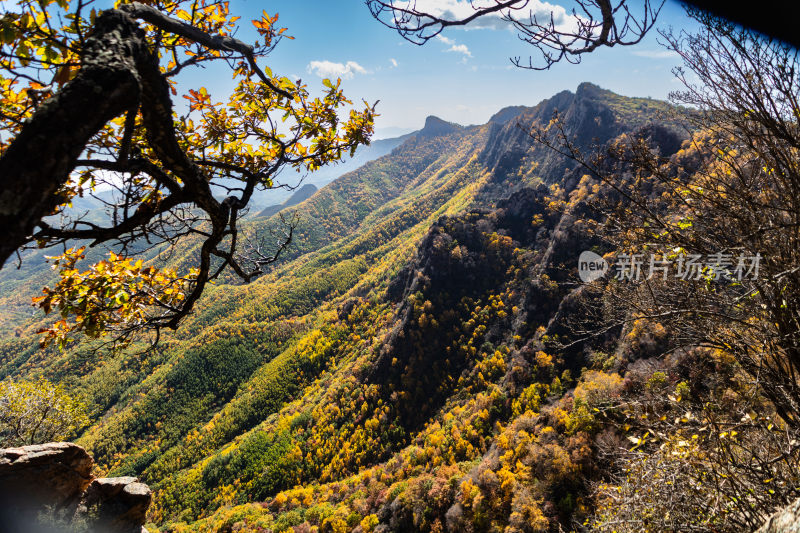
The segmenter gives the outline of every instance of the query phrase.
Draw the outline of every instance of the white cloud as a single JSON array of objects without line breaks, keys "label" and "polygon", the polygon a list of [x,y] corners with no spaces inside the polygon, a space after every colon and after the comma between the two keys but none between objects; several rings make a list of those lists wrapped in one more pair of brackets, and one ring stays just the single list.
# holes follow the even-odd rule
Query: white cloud
[{"label": "white cloud", "polygon": [[473,56],[467,46],[463,44],[457,44],[454,40],[441,35],[437,35],[436,39],[448,46],[447,52],[454,52],[464,54],[465,58]]},{"label": "white cloud", "polygon": [[[479,17],[471,22],[465,29],[476,28],[503,29],[512,27],[502,16],[509,16],[524,22],[534,16],[538,18],[541,23],[548,23],[552,12],[554,24],[558,27],[564,27],[574,24],[574,19],[564,7],[539,0],[531,0],[518,9],[509,9]],[[463,19],[475,13],[477,9],[492,7],[496,5],[496,0],[409,0],[405,2],[396,2],[395,6],[400,8],[413,9],[445,19]]]},{"label": "white cloud", "polygon": [[307,72],[311,73],[323,78],[336,78],[351,79],[356,74],[369,74],[367,70],[355,61],[349,61],[345,63],[338,63],[324,60],[322,61],[311,61],[306,68]]},{"label": "white cloud", "polygon": [[450,47],[447,51],[450,52],[455,52],[464,54],[467,57],[472,57],[472,55],[467,46],[463,44],[458,44],[460,45],[454,45]]},{"label": "white cloud", "polygon": [[392,58],[390,58],[391,67],[389,68],[394,68],[398,67],[398,63],[396,59]]},{"label": "white cloud", "polygon": [[454,45],[455,41],[451,39],[440,34],[436,36],[436,39],[448,45]]},{"label": "white cloud", "polygon": [[669,50],[636,50],[631,52],[636,56],[654,59],[668,59],[677,58],[680,56],[675,51]]}]

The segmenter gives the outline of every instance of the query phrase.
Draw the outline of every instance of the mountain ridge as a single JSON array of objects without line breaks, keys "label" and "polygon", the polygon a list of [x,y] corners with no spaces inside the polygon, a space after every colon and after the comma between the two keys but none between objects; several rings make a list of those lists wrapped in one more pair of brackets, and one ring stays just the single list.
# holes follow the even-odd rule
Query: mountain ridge
[{"label": "mountain ridge", "polygon": [[281,204],[266,207],[261,212],[256,215],[258,217],[270,217],[287,208],[298,204],[310,197],[319,189],[313,184],[308,183],[303,185],[295,190],[289,198]]},{"label": "mountain ridge", "polygon": [[[340,177],[282,213],[298,219],[292,247],[264,277],[247,286],[223,283],[209,288],[193,315],[154,352],[131,351],[106,357],[85,343],[62,353],[32,350],[36,324],[17,325],[18,337],[0,339],[0,373],[13,378],[44,374],[88,398],[91,422],[78,438],[107,474],[139,476],[156,490],[151,521],[166,527],[214,530],[226,521],[281,531],[306,523],[328,528],[383,524],[393,531],[461,529],[483,511],[460,496],[481,485],[484,470],[498,476],[503,438],[523,439],[517,428],[539,436],[538,419],[522,416],[530,406],[561,401],[563,370],[579,371],[582,354],[561,362],[547,354],[546,336],[560,333],[550,320],[569,311],[566,286],[574,251],[596,245],[576,221],[581,213],[561,213],[548,208],[558,194],[550,186],[556,184],[567,194],[580,185],[575,164],[546,152],[529,138],[530,127],[547,125],[555,111],[563,112],[565,128],[584,148],[638,129],[669,106],[660,102],[623,97],[583,83],[575,92],[564,91],[532,107],[503,108],[484,125],[461,126],[430,116],[421,131],[407,136],[393,150]],[[579,482],[567,472],[548,474],[539,488],[522,487],[512,496],[516,502],[555,501],[550,507],[525,503],[524,516],[560,521],[557,490],[580,494]],[[553,451],[584,461],[579,444],[541,433]],[[246,230],[263,234],[281,229],[279,215],[248,220]],[[436,486],[446,507],[415,508]],[[180,268],[195,246],[187,242],[169,264]],[[507,525],[512,512],[490,518]]]}]

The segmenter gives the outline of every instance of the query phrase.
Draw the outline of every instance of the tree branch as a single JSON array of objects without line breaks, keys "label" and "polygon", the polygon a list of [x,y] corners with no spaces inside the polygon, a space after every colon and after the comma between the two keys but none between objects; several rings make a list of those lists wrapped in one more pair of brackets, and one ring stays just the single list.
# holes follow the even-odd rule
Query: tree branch
[{"label": "tree branch", "polygon": [[89,140],[109,121],[130,108],[130,103],[139,98],[139,79],[135,66],[137,56],[144,52],[144,34],[129,17],[111,9],[98,17],[93,34],[87,40],[82,67],[74,78],[59,92],[40,106],[0,158],[0,227],[4,228],[5,236],[0,243],[0,265],[4,263],[16,250],[27,242],[36,224],[54,211],[63,200],[56,193],[67,181],[77,159]]}]

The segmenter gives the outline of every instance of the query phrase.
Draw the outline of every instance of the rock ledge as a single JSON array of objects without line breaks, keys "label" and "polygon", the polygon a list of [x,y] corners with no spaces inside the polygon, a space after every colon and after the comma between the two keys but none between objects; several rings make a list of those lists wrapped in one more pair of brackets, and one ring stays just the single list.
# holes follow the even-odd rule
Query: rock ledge
[{"label": "rock ledge", "polygon": [[38,445],[0,449],[0,508],[0,524],[4,525],[6,531],[63,531],[71,528],[108,533],[144,533],[145,516],[151,500],[151,489],[134,477],[94,478],[91,473],[93,460],[83,448],[73,443],[55,442]]}]

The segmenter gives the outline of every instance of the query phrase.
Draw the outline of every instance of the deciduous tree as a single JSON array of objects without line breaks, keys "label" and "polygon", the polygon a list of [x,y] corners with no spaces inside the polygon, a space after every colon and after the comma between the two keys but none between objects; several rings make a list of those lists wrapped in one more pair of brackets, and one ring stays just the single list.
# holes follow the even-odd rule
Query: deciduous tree
[{"label": "deciduous tree", "polygon": [[64,439],[88,422],[84,407],[79,401],[65,393],[62,388],[42,379],[34,381],[13,382],[7,379],[0,384],[0,447],[22,446]]},{"label": "deciduous tree", "polygon": [[[689,383],[701,394],[692,406],[674,399],[681,394],[666,390],[654,401],[634,400],[624,419],[624,431],[640,423],[634,443],[643,450],[616,458],[624,474],[600,491],[605,499],[601,530],[630,531],[675,529],[671,521],[723,532],[755,528],[779,506],[797,498],[796,467],[800,454],[797,432],[800,428],[800,315],[799,254],[800,142],[800,59],[797,49],[697,10],[689,10],[700,25],[698,32],[662,32],[666,45],[683,59],[684,67],[675,71],[685,89],[671,94],[674,102],[688,106],[679,111],[690,136],[680,149],[661,150],[671,143],[663,128],[650,128],[622,137],[592,156],[581,153],[556,117],[548,127],[533,131],[533,137],[581,163],[586,172],[601,183],[592,201],[609,245],[616,253],[641,262],[641,274],[584,287],[604,296],[593,301],[607,304],[595,314],[609,320],[592,324],[593,333],[622,325],[629,344],[640,324],[665,329],[665,339],[660,348],[677,373],[679,365],[699,363],[704,352],[713,354],[715,383],[695,370]],[[665,382],[666,374],[657,372],[647,386]],[[649,511],[668,501],[671,513]]]},{"label": "deciduous tree", "polygon": [[[244,239],[238,223],[255,190],[275,187],[280,170],[312,171],[369,142],[375,107],[367,104],[342,115],[348,103],[338,82],[326,81],[322,96],[312,99],[305,84],[271,72],[263,60],[286,35],[273,14],[251,21],[260,36],[251,44],[235,38],[237,20],[225,0],[120,1],[112,8],[98,11],[91,0],[21,0],[0,6],[0,226],[5,231],[0,243],[0,262],[5,262],[19,249],[28,245],[74,247],[61,256],[62,280],[37,301],[44,310],[58,309],[64,317],[49,333],[60,340],[77,329],[97,338],[112,331],[125,339],[144,329],[174,328],[192,308],[207,284],[228,268],[247,282],[260,274],[291,239],[291,231],[270,246]],[[162,252],[185,238],[196,239],[199,247],[194,266],[183,273],[129,260],[149,248]],[[189,87],[181,80],[186,71],[213,63],[227,66],[236,86],[224,102],[203,87]],[[73,199],[89,194],[104,202],[108,216],[103,222],[86,219],[67,209]],[[107,259],[82,272],[75,264],[84,252],[72,244],[77,241],[92,246],[103,244],[115,251]],[[179,115],[175,102],[187,100],[188,112]]]}]

